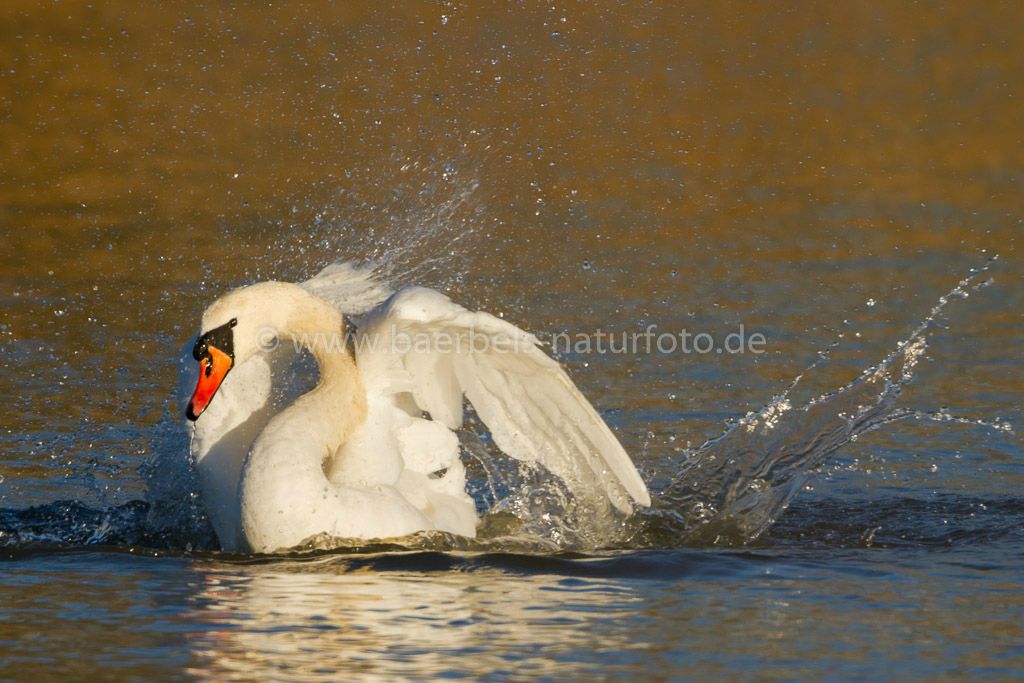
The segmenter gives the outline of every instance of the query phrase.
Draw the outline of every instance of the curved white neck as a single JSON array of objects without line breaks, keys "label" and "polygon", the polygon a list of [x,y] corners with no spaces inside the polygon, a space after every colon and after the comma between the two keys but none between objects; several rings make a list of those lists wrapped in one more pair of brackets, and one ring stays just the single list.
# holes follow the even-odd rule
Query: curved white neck
[{"label": "curved white neck", "polygon": [[297,400],[274,419],[265,431],[290,428],[293,423],[307,431],[312,426],[319,435],[330,438],[318,442],[335,452],[364,420],[366,415],[366,393],[353,357],[347,348],[343,318],[336,309],[313,295],[294,300],[279,333],[297,348],[303,348],[312,354],[319,368],[320,380],[315,388]]},{"label": "curved white neck", "polygon": [[325,492],[332,486],[326,477],[324,466],[365,420],[367,411],[366,394],[357,367],[344,342],[344,327],[340,314],[326,303],[311,296],[287,313],[287,323],[278,333],[292,342],[307,349],[316,359],[320,372],[320,380],[317,386],[271,420],[254,444],[245,463],[241,483],[243,533],[251,547],[263,547],[262,535],[268,531],[285,527],[296,530],[307,524],[316,525],[316,516],[301,508],[304,497]]}]

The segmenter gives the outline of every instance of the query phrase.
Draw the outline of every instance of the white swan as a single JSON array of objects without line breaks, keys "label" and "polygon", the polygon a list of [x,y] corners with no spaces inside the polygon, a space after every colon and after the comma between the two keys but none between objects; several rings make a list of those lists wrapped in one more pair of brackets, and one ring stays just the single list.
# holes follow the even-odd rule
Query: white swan
[{"label": "white swan", "polygon": [[[296,546],[317,535],[364,539],[397,537],[428,529],[474,537],[478,520],[474,502],[467,494],[457,435],[463,419],[463,396],[469,400],[503,452],[522,461],[541,464],[556,475],[585,503],[630,515],[634,504],[651,504],[645,484],[611,431],[557,363],[544,354],[533,336],[489,314],[469,312],[434,290],[413,287],[392,294],[367,271],[348,264],[337,264],[302,284],[266,282],[240,288],[220,298],[205,311],[193,352],[201,370],[186,413],[193,425],[191,451],[199,473],[203,502],[223,550],[269,552]],[[313,354],[321,376],[316,387],[281,410],[275,406],[271,379],[303,348]],[[363,316],[352,344],[346,344],[344,315]]]}]

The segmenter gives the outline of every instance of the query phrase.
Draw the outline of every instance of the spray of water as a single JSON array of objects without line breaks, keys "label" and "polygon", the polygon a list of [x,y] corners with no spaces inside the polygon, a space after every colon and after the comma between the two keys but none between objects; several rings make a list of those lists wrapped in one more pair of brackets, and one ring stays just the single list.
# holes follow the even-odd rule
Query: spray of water
[{"label": "spray of water", "polygon": [[341,260],[372,264],[380,278],[396,286],[416,284],[448,289],[460,283],[478,239],[487,237],[487,203],[480,193],[479,158],[466,152],[439,163],[427,163],[393,154],[368,173],[349,172],[293,199],[290,219],[265,226],[265,231],[255,236],[255,242],[266,247],[266,257],[253,265],[250,280],[275,279],[302,281],[326,265]]},{"label": "spray of water", "polygon": [[667,542],[737,544],[750,543],[766,531],[778,518],[812,475],[846,444],[879,427],[912,417],[983,425],[1003,432],[1012,429],[1007,423],[956,417],[942,411],[907,410],[897,407],[897,399],[914,376],[914,369],[927,347],[927,334],[952,301],[969,297],[970,291],[985,287],[992,281],[977,282],[999,258],[994,257],[984,266],[971,272],[933,306],[930,312],[887,357],[838,390],[813,399],[796,407],[790,399],[797,385],[829,359],[829,351],[824,352],[777,397],[755,413],[750,413],[729,427],[726,432],[689,453],[681,469],[668,486],[658,494],[656,506],[645,515],[645,525],[638,531],[638,540],[646,544],[663,544]]}]

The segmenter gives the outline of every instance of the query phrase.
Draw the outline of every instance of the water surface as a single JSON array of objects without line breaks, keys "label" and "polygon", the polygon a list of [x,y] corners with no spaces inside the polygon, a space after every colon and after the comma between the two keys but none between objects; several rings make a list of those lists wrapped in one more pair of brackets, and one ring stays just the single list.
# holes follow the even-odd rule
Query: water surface
[{"label": "water surface", "polygon": [[[1024,323],[1019,245],[1024,216],[1022,12],[1008,5],[880,6],[873,2],[800,6],[623,4],[474,7],[462,4],[353,3],[231,9],[219,4],[39,3],[16,0],[0,9],[0,389],[8,399],[0,421],[0,663],[3,677],[208,678],[501,677],[977,678],[1018,678],[1023,672],[1024,449],[1020,440]],[[759,537],[681,534],[691,512],[666,495],[648,526],[623,548],[550,550],[369,547],[286,558],[237,558],[217,553],[190,487],[153,463],[182,462],[176,364],[206,305],[228,288],[259,278],[302,279],[337,258],[375,259],[397,283],[425,283],[542,335],[687,329],[721,338],[740,327],[766,336],[765,354],[561,353],[561,359],[636,460],[653,491],[668,492],[695,448],[777,397],[832,344],[839,344],[792,392],[790,415],[888,357],[947,291],[997,253],[998,259],[926,331],[928,346],[893,407],[965,420],[905,419],[863,434],[824,461],[788,509]]]}]

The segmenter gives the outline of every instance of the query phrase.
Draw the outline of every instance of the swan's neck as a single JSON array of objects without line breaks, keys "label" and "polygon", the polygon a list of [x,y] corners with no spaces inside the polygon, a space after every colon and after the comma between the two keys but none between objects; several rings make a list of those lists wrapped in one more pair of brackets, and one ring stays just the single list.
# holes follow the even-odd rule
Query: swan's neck
[{"label": "swan's neck", "polygon": [[311,297],[306,305],[290,312],[287,323],[279,328],[279,335],[310,351],[319,366],[320,378],[318,385],[272,419],[255,442],[245,464],[241,482],[243,532],[252,548],[267,544],[259,538],[269,529],[290,528],[297,529],[307,523],[317,523],[308,511],[298,508],[319,500],[330,486],[323,467],[366,419],[366,394],[357,367],[344,342],[344,329],[341,316],[326,303]]},{"label": "swan's neck", "polygon": [[366,394],[355,361],[345,344],[345,327],[341,315],[329,304],[311,296],[305,299],[290,312],[281,335],[288,338],[296,349],[303,348],[311,353],[318,365],[320,378],[318,385],[280,414],[267,428],[282,429],[294,424],[306,430],[311,420],[317,420],[316,433],[323,438],[319,446],[329,449],[331,456],[362,423],[366,416]]},{"label": "swan's neck", "polygon": [[[319,367],[320,379],[315,388],[297,400],[268,425],[279,429],[295,427],[305,431],[313,427],[312,433],[319,435],[319,447],[325,451],[323,458],[332,457],[365,420],[367,411],[366,393],[354,359],[340,341],[338,346],[325,349],[309,348]],[[342,333],[338,331],[339,339],[343,339]]]}]

